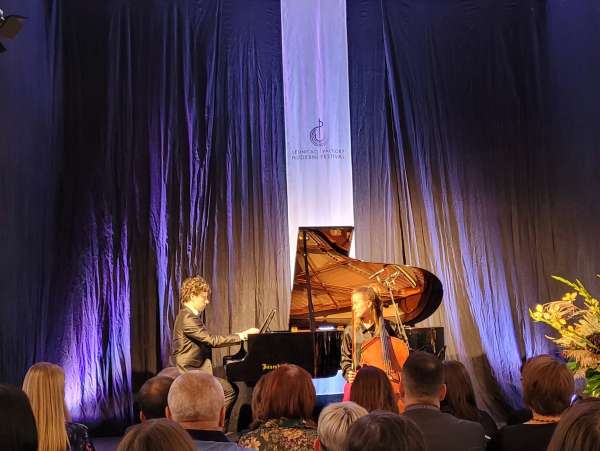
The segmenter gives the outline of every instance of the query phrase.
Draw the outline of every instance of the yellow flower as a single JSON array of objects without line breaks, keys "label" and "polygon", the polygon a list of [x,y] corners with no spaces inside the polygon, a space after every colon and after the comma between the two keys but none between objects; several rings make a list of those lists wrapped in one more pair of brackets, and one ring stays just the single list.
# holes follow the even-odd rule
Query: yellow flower
[{"label": "yellow flower", "polygon": [[536,312],[543,312],[543,306],[541,304],[537,304],[535,308]]}]

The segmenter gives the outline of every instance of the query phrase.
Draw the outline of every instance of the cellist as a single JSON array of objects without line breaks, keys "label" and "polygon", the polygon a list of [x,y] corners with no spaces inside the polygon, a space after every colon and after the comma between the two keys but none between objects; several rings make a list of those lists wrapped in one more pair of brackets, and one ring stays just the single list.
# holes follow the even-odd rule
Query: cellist
[{"label": "cellist", "polygon": [[[348,383],[352,383],[356,375],[357,365],[360,360],[360,352],[363,344],[372,338],[380,335],[380,322],[376,312],[376,304],[380,301],[375,291],[370,287],[361,287],[354,290],[351,297],[354,322],[345,328],[342,340],[341,349],[341,367],[344,377]],[[385,327],[390,337],[402,338],[398,324],[385,320]],[[354,349],[355,355],[353,360],[352,354]]]}]

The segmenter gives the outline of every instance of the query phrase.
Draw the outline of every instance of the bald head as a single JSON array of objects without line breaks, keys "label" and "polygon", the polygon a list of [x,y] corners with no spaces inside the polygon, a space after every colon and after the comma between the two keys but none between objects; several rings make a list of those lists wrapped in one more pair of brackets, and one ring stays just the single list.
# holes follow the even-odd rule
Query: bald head
[{"label": "bald head", "polygon": [[201,371],[194,370],[181,375],[172,383],[168,396],[168,406],[170,413],[172,419],[180,423],[209,422],[219,423],[225,403],[223,390],[216,378],[209,374]]}]

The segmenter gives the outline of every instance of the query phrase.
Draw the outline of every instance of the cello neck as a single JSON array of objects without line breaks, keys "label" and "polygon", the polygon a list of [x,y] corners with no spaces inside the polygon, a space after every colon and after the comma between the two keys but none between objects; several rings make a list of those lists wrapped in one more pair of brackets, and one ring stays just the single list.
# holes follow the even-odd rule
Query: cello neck
[{"label": "cello neck", "polygon": [[386,373],[389,375],[393,371],[392,358],[392,353],[390,337],[388,332],[385,326],[385,321],[381,307],[379,302],[376,309],[377,319],[379,326],[379,334],[381,342],[382,359],[384,363]]}]

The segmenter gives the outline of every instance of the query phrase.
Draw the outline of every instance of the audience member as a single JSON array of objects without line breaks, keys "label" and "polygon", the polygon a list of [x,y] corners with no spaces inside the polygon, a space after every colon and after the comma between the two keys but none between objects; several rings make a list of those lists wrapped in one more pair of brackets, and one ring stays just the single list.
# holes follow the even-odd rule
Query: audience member
[{"label": "audience member", "polygon": [[461,419],[479,422],[482,426],[487,437],[492,437],[497,431],[496,423],[488,413],[478,408],[472,383],[469,375],[465,367],[460,361],[443,361],[444,379],[447,391],[445,399],[441,403],[441,411],[449,413]]},{"label": "audience member", "polygon": [[295,365],[284,364],[262,377],[260,382],[260,389],[253,392],[252,406],[254,419],[253,430],[243,435],[238,444],[261,450],[280,451],[298,450],[312,451],[317,436],[316,425],[310,420],[315,405],[316,395],[311,377],[307,371]]},{"label": "audience member", "polygon": [[37,451],[38,447],[38,441],[37,430],[33,413],[28,399],[25,393],[21,390],[15,387],[8,385],[0,384],[0,450],[23,451]]},{"label": "audience member", "polygon": [[346,448],[349,451],[427,451],[422,433],[414,422],[408,418],[386,411],[376,411],[360,418],[352,424],[348,432]]},{"label": "audience member", "polygon": [[600,451],[600,399],[596,398],[590,398],[578,402],[563,413],[546,451]]},{"label": "audience member", "polygon": [[230,442],[223,432],[225,420],[225,398],[222,386],[215,377],[203,371],[197,370],[192,370],[183,374],[173,381],[168,394],[168,406],[166,410],[166,416],[180,424],[198,444],[201,449],[220,450],[235,450],[240,448],[234,443]]},{"label": "audience member", "polygon": [[524,402],[532,410],[533,418],[524,424],[511,425],[503,427],[492,439],[488,449],[498,451],[545,451],[563,411],[569,407],[574,390],[574,377],[565,364],[548,355],[542,355],[529,359],[523,369],[522,378]]},{"label": "audience member", "polygon": [[167,367],[162,369],[156,376],[157,377],[166,377],[174,380],[175,379],[181,374],[178,368],[173,366],[169,367]]},{"label": "audience member", "polygon": [[140,410],[139,417],[142,422],[149,419],[162,418],[166,417],[165,410],[167,406],[167,401],[169,390],[174,379],[161,376],[156,376],[147,380],[142,386],[138,394],[137,399]]},{"label": "audience member", "polygon": [[367,410],[353,401],[343,402],[330,404],[323,409],[319,416],[317,430],[318,437],[314,444],[315,451],[345,451],[347,434],[350,427],[357,419],[368,414]]},{"label": "audience member", "polygon": [[432,355],[424,352],[416,351],[411,353],[403,368],[401,390],[406,408],[403,415],[414,421],[421,430],[426,444],[429,451],[482,451],[485,447],[484,432],[482,426],[478,423],[457,418],[452,415],[440,411],[440,401],[444,399],[446,392],[446,386],[443,382],[444,375],[441,362]]},{"label": "audience member", "polygon": [[[514,409],[508,412],[506,420],[506,425],[522,424],[530,421],[533,417],[531,410],[527,407],[519,407],[521,408]],[[527,361],[527,358],[523,356],[521,359],[520,371],[521,379],[522,381],[522,375],[524,366]],[[547,355],[548,358],[553,358],[549,355]]]},{"label": "audience member", "polygon": [[160,419],[150,419],[129,429],[127,433],[121,441],[116,451],[196,451],[196,445],[186,431],[179,425],[175,422],[165,418]]},{"label": "audience member", "polygon": [[93,451],[94,447],[89,438],[87,427],[81,424],[71,422],[70,416],[65,404],[65,384],[64,371],[60,366],[45,362],[41,362],[33,365],[26,373],[23,384],[23,390],[28,396],[36,422],[38,434],[38,451],[62,451],[66,450],[79,451]]},{"label": "audience member", "polygon": [[350,396],[350,400],[362,406],[369,412],[377,410],[381,410],[390,411],[394,413],[399,413],[398,405],[398,401],[395,396],[390,382],[386,374],[379,368],[372,366],[364,366],[357,373],[351,387]]}]

